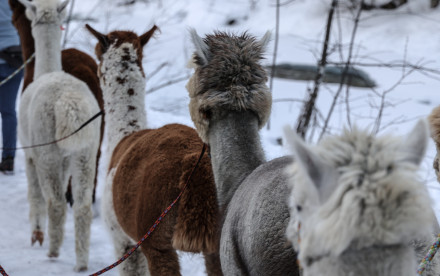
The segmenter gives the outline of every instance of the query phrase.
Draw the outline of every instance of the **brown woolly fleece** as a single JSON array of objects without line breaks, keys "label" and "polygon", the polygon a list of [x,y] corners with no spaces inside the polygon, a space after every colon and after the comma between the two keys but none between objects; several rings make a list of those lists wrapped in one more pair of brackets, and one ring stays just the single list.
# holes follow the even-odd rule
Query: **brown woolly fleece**
[{"label": "brown woolly fleece", "polygon": [[[262,45],[253,37],[245,33],[239,36],[231,35],[221,32],[217,32],[213,35],[208,35],[203,39],[208,48],[208,52],[204,58],[194,54],[192,62],[189,66],[196,68],[193,76],[191,77],[186,86],[191,100],[189,106],[190,114],[202,140],[206,143],[208,142],[209,118],[211,110],[215,108],[229,109],[235,111],[242,111],[249,110],[255,112],[259,119],[259,125],[261,129],[268,120],[271,111],[272,99],[271,94],[266,84],[267,79],[267,75],[260,63],[263,53]],[[198,67],[203,67],[203,70],[199,70]]]},{"label": "brown woolly fleece", "polygon": [[440,106],[438,106],[432,111],[428,118],[429,125],[432,139],[434,140],[436,147],[437,153],[435,159],[434,157],[433,167],[435,171],[437,176],[437,179],[440,183],[440,169],[439,165],[440,145]]},{"label": "brown woolly fleece", "polygon": [[[104,106],[102,92],[97,74],[97,64],[92,57],[83,52],[73,48],[62,50],[61,54],[63,71],[70,74],[86,83],[96,99],[100,109],[103,110]],[[12,11],[12,22],[16,28],[20,38],[23,60],[26,61],[35,52],[34,41],[31,30],[31,24],[25,13],[26,8],[17,0],[8,0]],[[23,87],[23,92],[33,80],[35,61],[35,59],[26,65],[24,72]],[[96,172],[94,182],[93,201],[95,201],[95,194],[98,172],[98,166],[101,153],[99,145],[96,162]],[[102,141],[105,126],[104,115],[101,115],[101,125],[100,146]],[[68,190],[66,196],[72,204],[71,186],[69,182]]]},{"label": "brown woolly fleece", "polygon": [[[114,151],[110,163],[109,170],[117,166],[113,181],[113,200],[115,212],[119,222],[126,233],[134,240],[138,240],[144,236],[155,221],[177,196],[185,184],[190,173],[197,161],[202,149],[203,145],[195,130],[187,126],[176,124],[170,124],[158,129],[149,129],[136,132],[123,138]],[[155,231],[145,242],[142,248],[145,255],[154,254],[149,248],[160,250],[169,250],[173,248],[184,251],[211,253],[218,252],[219,241],[218,228],[219,219],[215,185],[209,156],[205,154],[193,175],[186,190],[177,205],[173,207]]]}]

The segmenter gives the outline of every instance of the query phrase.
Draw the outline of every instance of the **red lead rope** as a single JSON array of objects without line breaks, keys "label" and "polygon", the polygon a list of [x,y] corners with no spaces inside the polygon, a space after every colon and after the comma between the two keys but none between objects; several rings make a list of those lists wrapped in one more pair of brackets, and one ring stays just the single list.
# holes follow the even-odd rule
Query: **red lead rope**
[{"label": "red lead rope", "polygon": [[[204,144],[202,151],[196,164],[193,168],[184,186],[181,191],[177,197],[162,213],[149,230],[136,245],[121,258],[117,261],[103,269],[97,272],[88,276],[95,276],[100,275],[112,269],[117,266],[128,258],[152,233],[175,204],[180,198],[188,185],[191,178],[194,172],[198,166],[206,150],[206,144]],[[3,276],[8,276],[8,275],[0,264],[0,274]]]},{"label": "red lead rope", "polygon": [[1,265],[0,266],[0,274],[3,276],[8,276],[8,275],[5,271]]}]

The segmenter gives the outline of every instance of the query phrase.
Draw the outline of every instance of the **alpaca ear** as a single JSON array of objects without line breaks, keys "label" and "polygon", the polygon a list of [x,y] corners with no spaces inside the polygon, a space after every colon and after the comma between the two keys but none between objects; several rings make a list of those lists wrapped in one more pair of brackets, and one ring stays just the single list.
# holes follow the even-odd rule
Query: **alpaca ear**
[{"label": "alpaca ear", "polygon": [[69,2],[69,0],[66,0],[64,1],[58,5],[57,9],[58,13],[61,13],[67,6]]},{"label": "alpaca ear", "polygon": [[424,157],[425,152],[427,147],[429,133],[428,135],[428,128],[427,124],[425,120],[420,120],[415,126],[408,134],[403,144],[401,149],[405,156],[405,160],[413,163],[419,166]]},{"label": "alpaca ear", "polygon": [[99,42],[105,48],[103,49],[107,49],[109,45],[109,41],[106,35],[103,34],[97,31],[90,26],[91,25],[86,24],[85,26],[89,31],[89,32],[97,38]]},{"label": "alpaca ear", "polygon": [[146,45],[150,39],[154,34],[156,30],[159,30],[157,26],[155,24],[151,29],[142,35],[140,37],[141,45],[142,47]]},{"label": "alpaca ear", "polygon": [[291,127],[285,125],[284,130],[286,139],[292,150],[295,160],[298,164],[306,173],[309,177],[318,193],[321,203],[326,201],[333,191],[337,183],[337,173],[336,169],[326,163],[312,151]]},{"label": "alpaca ear", "polygon": [[270,31],[267,31],[260,41],[259,42],[261,46],[263,51],[266,51],[268,45],[271,40],[271,37],[272,35]]},{"label": "alpaca ear", "polygon": [[31,22],[36,15],[36,8],[35,4],[27,0],[19,0],[20,3],[24,6],[25,6],[26,10],[26,16]]},{"label": "alpaca ear", "polygon": [[195,29],[192,28],[189,30],[192,41],[196,49],[195,53],[196,57],[196,61],[198,65],[203,66],[207,64],[208,63],[209,51],[209,47],[197,33]]}]

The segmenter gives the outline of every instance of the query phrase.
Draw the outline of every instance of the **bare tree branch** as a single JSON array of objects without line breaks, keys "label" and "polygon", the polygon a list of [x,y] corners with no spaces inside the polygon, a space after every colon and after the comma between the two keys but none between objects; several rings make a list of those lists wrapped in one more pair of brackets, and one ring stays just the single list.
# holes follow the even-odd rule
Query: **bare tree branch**
[{"label": "bare tree branch", "polygon": [[383,111],[385,107],[385,97],[398,86],[403,82],[403,80],[415,71],[415,69],[411,69],[407,71],[402,71],[402,74],[398,81],[392,86],[381,94],[381,102],[376,120],[375,119],[375,123],[374,130],[373,128],[374,133],[378,133],[380,129],[381,122],[383,114]]},{"label": "bare tree branch", "polygon": [[166,87],[171,85],[188,79],[190,77],[188,76],[183,76],[181,77],[167,81],[163,83],[149,89],[147,89],[146,94],[150,94]]},{"label": "bare tree branch", "polygon": [[324,70],[325,65],[326,67],[327,53],[328,48],[330,35],[334,12],[336,8],[338,1],[336,0],[332,0],[331,6],[328,17],[326,31],[326,35],[324,40],[324,44],[321,58],[318,65],[318,73],[316,77],[313,91],[309,94],[309,98],[304,106],[302,111],[299,117],[297,127],[297,131],[303,139],[307,131],[308,127],[315,105],[316,99],[318,95],[320,86],[322,81]]},{"label": "bare tree branch", "polygon": [[[352,66],[365,67],[391,68],[402,68],[404,67],[414,69],[420,72],[420,73],[424,73],[429,77],[438,80],[440,80],[440,69],[437,69],[426,67],[420,64],[414,64],[406,62],[402,62],[398,61],[397,62],[387,63],[374,63],[356,62],[352,62],[351,64]],[[329,61],[328,64],[333,65],[340,66],[345,64],[345,62],[335,62]],[[428,75],[430,74],[436,75],[439,77]]]},{"label": "bare tree branch", "polygon": [[169,63],[168,62],[164,62],[158,66],[154,71],[150,72],[146,78],[146,81],[150,80],[153,77],[158,73],[164,68],[167,66],[169,66]]},{"label": "bare tree branch", "polygon": [[[357,14],[355,18],[354,25],[350,41],[349,53],[348,54],[347,60],[345,64],[344,70],[341,78],[341,82],[339,86],[338,90],[334,98],[329,111],[320,135],[319,140],[323,137],[323,135],[325,132],[332,114],[337,100],[342,90],[344,84],[344,80],[351,65],[350,64],[352,58],[355,38],[359,23],[360,17],[363,8],[359,8]],[[362,0],[361,4],[363,4],[364,0]],[[347,98],[349,93],[347,91]]]},{"label": "bare tree branch", "polygon": [[[275,71],[276,60],[278,47],[279,35],[279,31],[280,11],[280,0],[277,0],[276,11],[276,22],[275,41],[274,50],[272,64],[270,81],[269,86],[270,92],[273,93],[273,82]],[[270,116],[267,122],[267,128],[269,131],[271,125]]]},{"label": "bare tree branch", "polygon": [[273,102],[273,103],[280,102],[294,102],[305,103],[305,101],[300,99],[288,98],[282,98],[278,99],[274,99]]},{"label": "bare tree branch", "polygon": [[70,23],[72,18],[73,9],[74,9],[75,0],[71,0],[70,8],[69,13],[67,17],[65,30],[63,39],[62,48],[63,49],[64,49],[68,39],[68,35]]}]

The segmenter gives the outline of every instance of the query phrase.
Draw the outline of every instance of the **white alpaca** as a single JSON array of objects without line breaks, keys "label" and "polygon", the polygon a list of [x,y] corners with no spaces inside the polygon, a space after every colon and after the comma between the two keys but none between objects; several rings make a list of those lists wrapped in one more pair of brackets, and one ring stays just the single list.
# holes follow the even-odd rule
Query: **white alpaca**
[{"label": "white alpaca", "polygon": [[[435,219],[426,188],[417,175],[417,170],[426,149],[428,136],[426,123],[421,120],[403,141],[390,136],[376,137],[361,130],[346,131],[340,136],[328,137],[313,148],[308,146],[290,129],[286,129],[286,135],[293,149],[296,162],[286,171],[291,177],[291,193],[289,205],[291,215],[287,235],[289,239],[299,251],[298,257],[305,275],[354,275],[397,276],[416,275],[418,259],[415,255],[415,250],[427,252],[430,243],[424,238],[430,235]],[[438,265],[434,264],[427,275],[439,275]],[[417,239],[422,242],[413,242]]]},{"label": "white alpaca", "polygon": [[[63,240],[66,205],[65,194],[69,179],[71,179],[74,203],[76,264],[75,271],[82,271],[87,269],[89,253],[90,229],[92,217],[92,193],[100,131],[100,120],[95,120],[72,137],[52,145],[34,148],[26,150],[26,170],[28,181],[28,198],[30,205],[30,218],[33,244],[37,241],[42,245],[47,214],[49,218],[48,233],[50,242],[48,256],[57,257]],[[62,71],[60,37],[61,39],[61,26],[68,0],[61,3],[56,0],[35,0],[31,2],[24,0],[19,1],[27,7],[26,14],[32,23],[32,34],[35,40],[36,55],[34,81],[27,87],[21,99],[19,110],[19,138],[22,145],[32,145],[49,142],[63,137],[73,132],[100,110],[93,95],[85,83]]]}]

